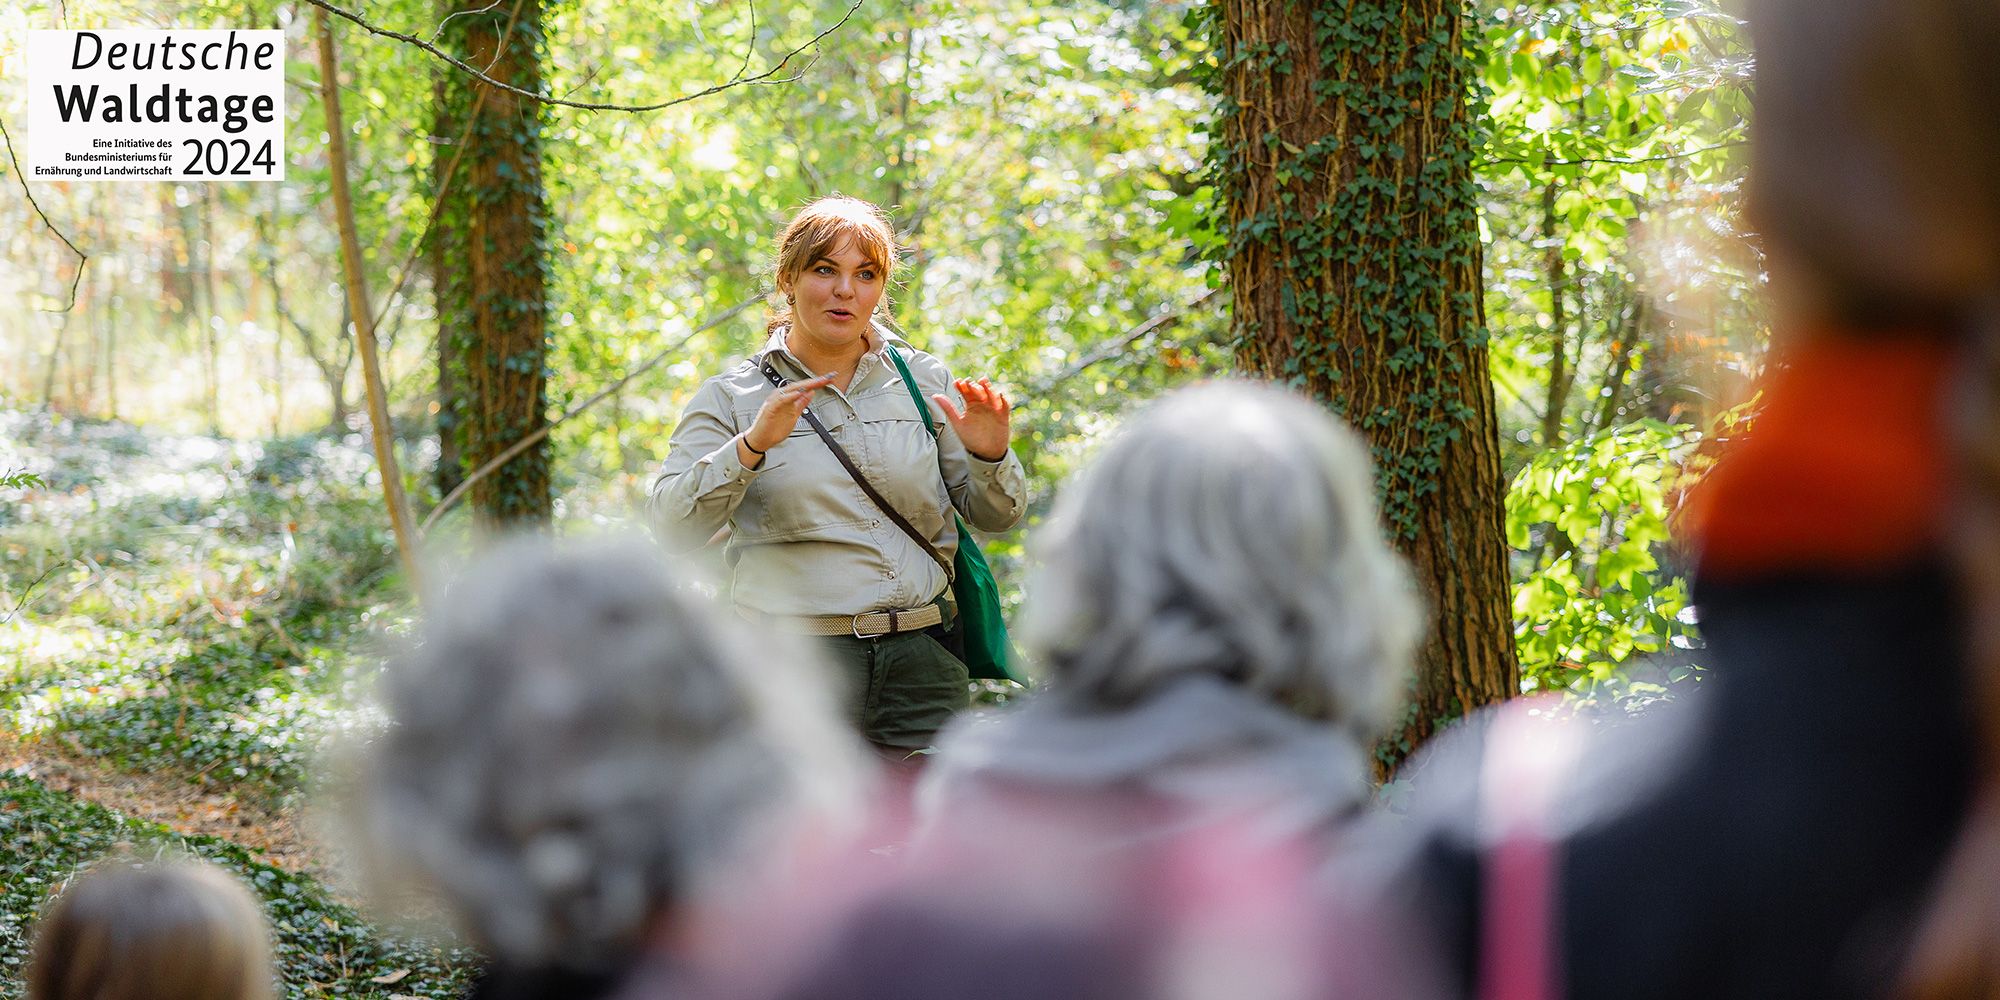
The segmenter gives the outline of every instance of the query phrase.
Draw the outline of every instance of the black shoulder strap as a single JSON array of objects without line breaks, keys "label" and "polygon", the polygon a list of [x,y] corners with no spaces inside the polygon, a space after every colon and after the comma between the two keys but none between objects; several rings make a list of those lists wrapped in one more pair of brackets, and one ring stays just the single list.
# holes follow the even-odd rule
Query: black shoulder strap
[{"label": "black shoulder strap", "polygon": [[[865,494],[906,534],[943,568],[949,582],[954,576],[952,563],[875,489],[851,458],[837,443],[817,416],[808,407],[803,410],[803,417]],[[767,359],[762,366],[762,373],[774,386],[783,387],[792,381],[781,376]]]}]

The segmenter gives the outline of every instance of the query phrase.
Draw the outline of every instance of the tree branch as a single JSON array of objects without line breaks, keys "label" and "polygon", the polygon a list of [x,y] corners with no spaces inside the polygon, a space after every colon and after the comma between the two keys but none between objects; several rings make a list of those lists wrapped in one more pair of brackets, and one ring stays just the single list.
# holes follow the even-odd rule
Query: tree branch
[{"label": "tree branch", "polygon": [[59,568],[62,564],[55,564],[50,566],[24,589],[20,598],[11,609],[4,614],[0,614],[0,625],[10,621],[24,609],[31,598],[36,588]]},{"label": "tree branch", "polygon": [[21,167],[9,134],[4,125],[4,121],[0,121],[0,139],[4,139],[9,157],[22,189],[30,204],[42,221],[79,259],[76,271],[69,290],[69,301],[60,309],[42,311],[67,312],[75,306],[78,286],[90,255],[80,250],[67,236],[50,221],[29,188],[27,176]]},{"label": "tree branch", "polygon": [[1166,326],[1177,322],[1189,311],[1213,298],[1220,289],[1212,287],[1182,307],[1156,315],[1095,350],[1059,373],[1039,383],[1029,391],[1030,398],[1043,396],[1059,384],[1104,361],[1122,354],[1136,342]]},{"label": "tree branch", "polygon": [[815,35],[810,41],[793,49],[763,73],[747,77],[738,74],[730,80],[678,98],[641,105],[572,101],[534,92],[500,81],[418,37],[378,26],[360,15],[323,0],[304,0],[308,4],[349,21],[373,34],[410,44],[440,59],[489,86],[549,105],[597,111],[649,112],[689,102],[740,85],[794,82],[800,75],[775,80],[771,79],[795,58],[846,24],[865,0],[855,0],[839,21]]},{"label": "tree branch", "polygon": [[338,89],[338,63],[331,23],[322,11],[315,18],[326,128],[329,135],[328,157],[335,216],[339,232],[346,295],[363,371],[372,440],[387,512],[411,591],[422,595],[422,569],[417,560],[415,532],[410,529],[411,514],[402,487],[401,472],[394,453],[393,427],[382,382],[376,338],[367,296],[360,245],[348,175],[348,166]]},{"label": "tree branch", "polygon": [[1631,165],[1683,159],[1703,154],[1747,145],[1748,139],[1727,141],[1710,146],[1679,152],[1648,157],[1626,158],[1604,157],[1588,157],[1569,160],[1555,160],[1520,157],[1500,157],[1487,160],[1487,164],[1530,164],[1547,167],[1584,165],[1594,163]]},{"label": "tree branch", "polygon": [[458,502],[473,485],[506,464],[522,452],[547,436],[558,426],[577,416],[676,354],[695,337],[729,320],[762,300],[762,294],[743,301],[705,322],[673,345],[637,367],[618,380],[555,419],[516,441],[468,475],[451,490],[426,517],[418,529],[419,536],[426,536],[440,517]]},{"label": "tree branch", "polygon": [[490,12],[498,7],[505,0],[493,0],[487,6],[473,10],[457,11],[451,13],[440,20],[437,27],[428,40],[430,44],[435,44],[441,37],[445,29],[453,19],[464,16],[481,14]]},{"label": "tree branch", "polygon": [[[491,90],[481,89],[476,95],[466,118],[466,123],[454,143],[454,152],[432,197],[432,203],[423,229],[404,260],[379,312],[371,321],[379,328],[392,308],[402,301],[399,296],[440,217],[457,170],[467,149],[471,136]],[[494,55],[487,65],[486,70],[494,68],[504,56],[525,1],[515,0],[507,22],[496,43]]]}]

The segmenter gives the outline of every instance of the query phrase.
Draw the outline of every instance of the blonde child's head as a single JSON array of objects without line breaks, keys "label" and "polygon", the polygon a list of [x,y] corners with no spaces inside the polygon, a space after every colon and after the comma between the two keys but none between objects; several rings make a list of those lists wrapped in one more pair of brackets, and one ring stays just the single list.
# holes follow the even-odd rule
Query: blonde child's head
[{"label": "blonde child's head", "polygon": [[76,878],[45,912],[36,935],[28,981],[28,1000],[272,1000],[274,991],[270,941],[263,917],[250,891],[214,865],[192,860],[133,861],[107,858]]}]

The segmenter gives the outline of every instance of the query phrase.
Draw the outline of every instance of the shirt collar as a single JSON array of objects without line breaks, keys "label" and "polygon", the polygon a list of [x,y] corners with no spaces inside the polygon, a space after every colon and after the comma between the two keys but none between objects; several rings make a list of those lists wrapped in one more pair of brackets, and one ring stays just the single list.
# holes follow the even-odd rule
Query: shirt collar
[{"label": "shirt collar", "polygon": [[[789,374],[793,377],[808,378],[817,373],[808,372],[804,364],[787,349],[785,338],[789,330],[789,324],[783,324],[772,330],[763,347],[751,356],[752,363],[761,366],[768,355],[775,354],[794,370]],[[890,343],[903,343],[901,339],[876,322],[872,322],[864,332],[867,349],[864,353],[859,372],[864,372],[880,359],[884,348]]]}]

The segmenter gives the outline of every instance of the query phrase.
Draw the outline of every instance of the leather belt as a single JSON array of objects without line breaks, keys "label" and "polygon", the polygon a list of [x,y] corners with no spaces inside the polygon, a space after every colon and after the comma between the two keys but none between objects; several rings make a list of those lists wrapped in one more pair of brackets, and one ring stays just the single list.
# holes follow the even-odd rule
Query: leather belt
[{"label": "leather belt", "polygon": [[756,620],[796,633],[825,636],[849,636],[866,639],[920,630],[941,624],[945,618],[939,604],[933,603],[916,609],[873,612],[854,615],[794,616],[758,616]]}]

